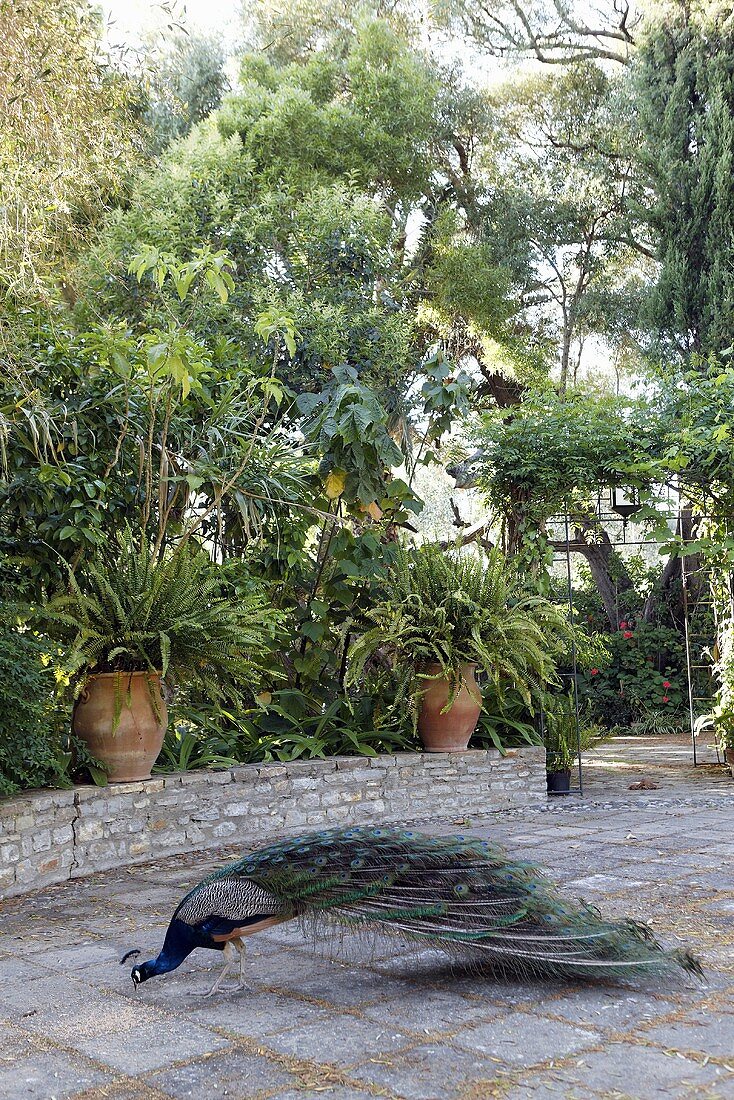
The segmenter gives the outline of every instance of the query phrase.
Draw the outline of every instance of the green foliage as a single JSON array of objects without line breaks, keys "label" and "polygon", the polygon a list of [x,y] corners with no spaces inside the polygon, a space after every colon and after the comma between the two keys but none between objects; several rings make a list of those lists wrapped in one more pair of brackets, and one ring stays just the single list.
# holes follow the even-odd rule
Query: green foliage
[{"label": "green foliage", "polygon": [[493,506],[505,511],[519,504],[525,514],[539,522],[564,511],[564,505],[575,496],[589,496],[612,484],[647,487],[659,469],[646,461],[661,449],[660,426],[646,402],[593,396],[577,391],[564,396],[546,390],[529,394],[519,408],[514,408],[503,416],[487,416],[477,440],[484,450],[482,483]]},{"label": "green foliage", "polygon": [[154,770],[162,772],[172,771],[177,772],[193,770],[203,768],[218,770],[229,768],[240,762],[236,757],[218,749],[230,749],[218,729],[208,736],[188,723],[169,721],[160,755]]},{"label": "green foliage", "polygon": [[712,669],[718,681],[718,694],[711,718],[720,746],[734,746],[734,598],[732,594],[732,572],[734,568],[734,539],[730,522],[734,511],[734,422],[732,411],[734,399],[734,369],[728,364],[732,349],[727,347],[722,357],[724,362],[692,356],[689,370],[681,372],[670,369],[658,372],[657,395],[666,427],[663,463],[677,478],[685,496],[691,503],[695,520],[695,538],[687,542],[678,536],[672,539],[666,530],[666,548],[677,554],[697,554],[708,577],[717,636]]},{"label": "green foliage", "polygon": [[[334,369],[332,382],[319,394],[301,394],[296,405],[305,418],[303,429],[307,438],[318,444],[322,457],[319,473],[324,477],[326,495],[331,501],[345,497],[349,504],[360,503],[364,509],[392,495],[390,468],[402,464],[402,452],[387,431],[386,415],[374,393],[359,382],[358,372],[353,367],[343,366]],[[410,493],[404,502],[417,511],[421,505]]]},{"label": "green foliage", "polygon": [[132,257],[128,266],[128,274],[134,274],[139,284],[146,274],[150,273],[158,289],[162,289],[169,278],[172,283],[181,302],[185,299],[195,279],[202,276],[209,287],[215,291],[221,303],[225,305],[235,285],[232,275],[235,264],[223,248],[213,252],[207,244],[195,250],[194,259],[184,264],[180,264],[176,257],[153,247],[146,248]]},{"label": "green foliage", "polygon": [[582,711],[579,715],[577,728],[576,702],[572,692],[567,694],[547,695],[544,700],[544,742],[546,746],[546,768],[548,772],[565,771],[573,767],[579,751],[586,752],[606,736],[600,728],[590,723],[588,718]]},{"label": "green foliage", "polygon": [[503,83],[492,96],[496,142],[501,151],[487,166],[497,184],[509,178],[512,185],[505,184],[499,226],[488,226],[488,244],[495,233],[495,254],[506,269],[509,257],[525,255],[524,289],[513,322],[525,346],[534,346],[541,360],[557,362],[559,391],[564,392],[575,383],[586,338],[598,335],[615,348],[630,344],[627,317],[635,312],[640,266],[630,223],[630,190],[636,190],[631,165],[636,136],[630,122],[629,91],[621,78],[611,76],[586,54],[586,59],[551,72],[536,70]]},{"label": "green foliage", "polygon": [[142,143],[133,118],[135,91],[132,81],[113,69],[100,50],[102,26],[97,8],[84,0],[56,0],[51,6],[43,0],[5,0],[0,6],[0,35],[3,45],[3,63],[0,69],[0,111],[3,121],[0,161],[3,195],[0,223],[0,282],[5,292],[26,302],[49,297],[52,283],[63,279],[69,259],[88,237],[88,231],[113,201],[125,192]]},{"label": "green foliage", "polygon": [[[159,543],[192,531],[230,550],[248,543],[285,506],[301,504],[311,462],[275,417],[284,391],[267,375],[257,376],[228,340],[213,338],[203,345],[180,325],[136,334],[120,324],[98,327],[79,335],[43,320],[16,351],[25,368],[22,377],[10,375],[0,381],[0,423],[5,429],[6,478],[0,484],[0,539],[34,582],[34,598],[41,600],[45,589],[64,581],[60,563],[104,544],[125,522],[135,523]],[[220,255],[195,257],[202,280]],[[184,265],[175,267],[176,278],[187,277]],[[196,280],[189,294],[199,293]]]},{"label": "green foliage", "polygon": [[332,366],[349,363],[385,404],[401,407],[424,352],[440,337],[454,359],[479,349],[487,328],[501,342],[506,318],[514,311],[508,292],[516,280],[476,237],[475,225],[487,196],[471,175],[447,189],[446,178],[455,179],[456,142],[472,145],[488,124],[487,113],[453,75],[445,74],[456,94],[446,94],[435,60],[420,53],[383,21],[360,22],[343,54],[333,55],[326,40],[306,61],[279,63],[277,49],[248,55],[243,61],[241,89],[165,155],[159,168],[141,179],[129,207],[110,219],[98,245],[78,271],[82,297],[93,297],[95,307],[158,327],[160,302],[124,276],[130,250],[152,247],[181,257],[201,247],[226,248],[237,268],[237,288],[222,311],[203,301],[192,318],[197,335],[215,330],[235,340],[246,354],[262,361],[263,351],[252,331],[252,316],[273,310],[291,317],[299,336],[295,350],[282,341],[277,358],[277,374],[294,392],[322,390]]},{"label": "green foliage", "polygon": [[[175,704],[158,766],[161,770],[187,770],[202,767],[222,768],[239,763],[316,759],[339,755],[373,756],[383,753],[422,750],[408,712],[391,706],[398,687],[394,674],[382,669],[371,671],[352,694],[326,701],[292,687],[258,694],[256,707],[246,711],[230,710],[196,696],[191,702]],[[489,685],[484,690],[484,711],[471,743],[474,748],[494,748],[503,753],[515,746],[541,743],[531,715],[518,693],[508,689],[501,698]]]},{"label": "green foliage", "polygon": [[658,711],[651,711],[634,720],[629,726],[612,726],[609,731],[612,736],[636,736],[645,737],[658,736],[662,737],[683,732],[688,732],[688,715],[678,712],[677,714]]},{"label": "green foliage", "polygon": [[68,642],[65,664],[66,676],[83,682],[90,673],[117,671],[158,671],[173,684],[182,682],[196,685],[213,699],[242,698],[257,678],[260,658],[274,643],[279,618],[261,597],[240,595],[235,603],[226,592],[225,576],[204,551],[187,544],[154,555],[147,544],[138,545],[129,531],[120,535],[116,545],[84,561],[79,579],[69,569],[69,591],[52,599],[44,613]]},{"label": "green foliage", "polygon": [[680,714],[686,692],[685,654],[680,633],[669,627],[641,623],[637,625],[631,620],[622,619],[619,629],[605,638],[608,656],[604,662],[586,671],[580,685],[580,692],[587,701],[596,720],[607,727],[631,725],[649,714],[663,714],[672,719]]},{"label": "green foliage", "polygon": [[375,624],[351,647],[348,683],[358,682],[367,662],[380,652],[402,676],[400,697],[410,696],[414,702],[434,665],[450,681],[454,698],[461,684],[461,666],[467,662],[476,663],[500,698],[512,686],[528,706],[543,684],[555,680],[555,658],[569,641],[570,631],[563,612],[543,598],[525,595],[509,561],[496,549],[483,558],[456,550],[444,552],[434,545],[425,544],[417,549],[399,549],[388,567],[384,596],[366,615]]},{"label": "green foliage", "polygon": [[385,676],[373,683],[374,691],[352,700],[340,695],[328,702],[295,688],[283,688],[270,692],[261,692],[256,698],[257,705],[246,710],[221,706],[195,691],[184,693],[188,701],[175,703],[159,763],[159,769],[186,770],[201,767],[227,767],[237,763],[252,763],[298,759],[317,759],[337,755],[375,756],[379,753],[416,749],[415,738],[409,724],[403,727],[382,701],[383,692],[390,687]]},{"label": "green foliage", "polygon": [[[423,13],[413,0],[402,0],[386,5],[379,0],[356,0],[347,7],[342,0],[278,0],[277,4],[267,1],[247,11],[247,28],[257,52],[266,51],[283,65],[295,62],[312,66],[314,57],[326,46],[329,58],[342,59],[348,55],[361,26],[378,18],[386,21],[392,29],[408,40],[415,40],[419,34]],[[247,56],[247,70],[252,64],[252,57]]]},{"label": "green foliage", "polygon": [[151,130],[153,152],[159,154],[173,141],[186,135],[195,124],[203,120],[218,107],[229,86],[225,70],[225,55],[221,44],[215,37],[187,34],[178,34],[168,41],[162,54],[151,60],[149,56],[142,79],[147,101],[142,118]]},{"label": "green foliage", "polygon": [[20,789],[44,786],[67,786],[70,782],[67,773],[71,760],[71,755],[58,729],[53,706],[55,682],[52,659],[53,646],[27,628],[19,627],[14,609],[5,605],[0,607],[0,796],[11,794]]},{"label": "green foliage", "polygon": [[637,169],[644,183],[646,200],[642,215],[647,221],[656,245],[659,274],[646,300],[645,318],[664,354],[673,353],[681,359],[691,353],[718,354],[730,345],[734,314],[734,34],[727,5],[675,6],[651,29],[642,45],[636,65],[636,106],[642,138],[637,147]]},{"label": "green foliage", "polygon": [[664,448],[664,429],[647,402],[593,396],[577,391],[562,396],[548,389],[528,393],[521,405],[503,414],[487,414],[476,436],[481,456],[476,464],[477,478],[490,504],[502,519],[506,546],[511,553],[521,555],[528,568],[537,575],[548,565],[548,545],[544,527],[547,520],[568,510],[573,524],[575,513],[583,519],[595,512],[594,497],[610,485],[633,486],[648,494],[661,471],[658,460]]},{"label": "green foliage", "polygon": [[[422,441],[438,444],[442,436],[449,431],[454,423],[468,417],[471,407],[470,397],[472,389],[471,380],[466,372],[447,359],[441,348],[436,346],[422,362],[421,373],[425,379],[421,387],[420,394],[423,403],[422,414],[428,420]],[[435,456],[430,452],[422,457],[427,465]],[[416,464],[420,454],[413,459]]]},{"label": "green foliage", "polygon": [[318,699],[297,690],[288,689],[276,692],[263,706],[261,714],[254,716],[253,721],[257,736],[252,744],[249,761],[270,760],[310,759],[336,755],[359,755],[370,756],[413,748],[412,731],[401,727],[383,705],[379,694],[387,686],[383,677],[382,683],[373,685],[375,690],[351,702],[342,696],[325,705]]},{"label": "green foliage", "polygon": [[[731,411],[734,398],[734,368],[729,361],[731,348],[722,359],[693,357],[689,369],[681,371],[671,367],[655,372],[655,399],[660,409],[663,453],[660,473],[673,473],[679,478],[685,495],[701,515],[719,522],[731,514],[734,500],[734,418]],[[716,555],[718,544],[721,552],[730,551],[730,560],[734,562],[734,556],[722,540],[723,529],[707,543],[707,531],[704,525],[701,540],[691,549]]]},{"label": "green foliage", "polygon": [[537,728],[537,720],[519,692],[509,689],[500,694],[492,683],[488,683],[483,686],[482,695],[482,710],[477,727],[471,739],[470,748],[494,748],[504,755],[509,748],[526,745],[538,745],[544,743]]}]

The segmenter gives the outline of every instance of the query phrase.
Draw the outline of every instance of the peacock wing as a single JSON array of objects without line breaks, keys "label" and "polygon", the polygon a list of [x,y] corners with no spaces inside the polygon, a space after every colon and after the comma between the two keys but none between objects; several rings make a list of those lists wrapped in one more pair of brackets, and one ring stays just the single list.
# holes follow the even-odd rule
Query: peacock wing
[{"label": "peacock wing", "polygon": [[251,853],[218,874],[257,884],[278,901],[282,912],[317,922],[333,922],[397,933],[418,942],[436,945],[456,955],[490,963],[497,968],[514,973],[554,973],[576,976],[614,976],[682,967],[697,973],[698,965],[687,953],[665,952],[645,927],[632,921],[607,922],[587,904],[565,901],[532,864],[510,859],[499,846],[463,836],[437,837],[401,830],[365,827],[327,830],[286,840]]},{"label": "peacock wing", "polygon": [[227,934],[235,927],[243,927],[268,917],[280,915],[281,905],[276,897],[262,886],[239,875],[217,874],[206,879],[186,895],[175,912],[173,917],[210,935]]}]

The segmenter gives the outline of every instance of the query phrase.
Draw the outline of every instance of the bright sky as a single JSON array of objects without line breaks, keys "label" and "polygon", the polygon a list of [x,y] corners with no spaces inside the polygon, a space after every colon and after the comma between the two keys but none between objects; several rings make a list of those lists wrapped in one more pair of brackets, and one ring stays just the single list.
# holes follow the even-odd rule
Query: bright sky
[{"label": "bright sky", "polygon": [[163,29],[172,21],[171,14],[177,22],[182,22],[190,31],[224,32],[229,28],[235,29],[240,23],[239,0],[173,0],[169,3],[161,0],[103,0],[101,4],[106,19],[112,22],[109,33],[110,42],[135,44],[140,34]]}]

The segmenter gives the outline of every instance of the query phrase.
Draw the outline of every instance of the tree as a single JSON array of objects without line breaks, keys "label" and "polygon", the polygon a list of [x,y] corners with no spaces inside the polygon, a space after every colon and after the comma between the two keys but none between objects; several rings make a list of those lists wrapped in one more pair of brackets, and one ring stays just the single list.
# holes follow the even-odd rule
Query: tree
[{"label": "tree", "polygon": [[560,393],[575,381],[586,338],[596,335],[613,345],[629,334],[631,293],[640,274],[640,253],[649,251],[633,237],[628,206],[636,187],[632,171],[632,134],[625,117],[626,82],[609,78],[596,63],[570,64],[562,74],[538,74],[507,85],[494,95],[497,131],[502,130],[504,145],[493,169],[508,176],[513,183],[505,220],[528,245],[530,276],[522,290],[520,302],[527,329],[533,327],[549,351],[555,346]]},{"label": "tree", "polygon": [[646,300],[643,317],[657,344],[652,350],[684,359],[693,353],[703,357],[721,352],[731,345],[734,325],[734,30],[729,7],[711,7],[702,12],[677,3],[646,37],[635,66],[636,106],[642,138],[635,163],[648,203],[641,204],[640,215],[653,240],[660,272]]},{"label": "tree", "polygon": [[[475,212],[485,197],[473,171],[488,111],[485,100],[463,88],[455,104],[435,65],[381,20],[360,24],[345,52],[320,48],[302,62],[272,63],[260,53],[244,57],[240,87],[212,115],[165,151],[158,166],[141,178],[127,208],[111,215],[97,243],[79,267],[77,317],[80,327],[121,317],[136,347],[146,332],[164,333],[186,314],[188,335],[212,365],[211,385],[223,367],[215,352],[226,345],[228,384],[265,375],[284,397],[269,416],[295,450],[302,445],[311,464],[300,504],[286,515],[263,517],[264,539],[250,538],[231,501],[222,501],[223,538],[217,543],[231,560],[243,559],[272,586],[272,597],[285,611],[297,642],[280,656],[291,690],[309,694],[309,706],[345,706],[344,681],[350,635],[358,629],[373,584],[397,539],[397,530],[421,504],[393,468],[414,449],[414,460],[428,460],[459,406],[467,407],[467,381],[459,367],[470,341],[504,339],[515,274],[496,265],[490,245],[477,239]],[[235,283],[222,303],[212,295],[179,303],[178,282],[166,273],[192,255],[216,255],[226,250]],[[129,269],[133,252],[147,257],[154,279],[139,281]]]},{"label": "tree", "polygon": [[142,75],[148,102],[142,117],[153,133],[153,151],[158,154],[174,140],[186,135],[196,123],[202,121],[220,105],[229,84],[224,68],[226,57],[221,41],[212,36],[178,34],[166,44],[166,49]]},{"label": "tree", "polygon": [[498,194],[484,196],[474,172],[475,150],[487,125],[486,105],[466,91],[453,106],[428,58],[408,47],[385,22],[362,25],[345,58],[320,51],[303,64],[273,65],[257,54],[243,59],[241,90],[165,154],[160,169],[142,179],[127,211],[114,215],[78,276],[84,307],[123,313],[136,323],[147,322],[160,303],[125,274],[128,254],[145,244],[181,255],[205,244],[228,250],[237,267],[237,286],[224,309],[209,304],[193,319],[197,330],[222,332],[254,356],[265,354],[253,334],[253,316],[270,308],[290,316],[299,335],[293,354],[283,344],[277,373],[296,391],[323,389],[330,368],[343,362],[353,366],[389,408],[395,430],[405,427],[410,388],[422,360],[437,341],[455,361],[490,338],[501,341],[511,333],[505,324],[513,309],[514,268],[503,267],[476,229],[479,204],[501,206]]},{"label": "tree", "polygon": [[243,9],[246,37],[254,51],[263,51],[272,63],[281,65],[293,62],[304,63],[325,50],[332,57],[344,58],[349,54],[359,27],[374,21],[385,22],[406,41],[417,40],[423,14],[421,0],[264,0],[256,5]]},{"label": "tree", "polygon": [[476,0],[438,0],[436,11],[440,23],[454,31],[460,31],[480,48],[495,56],[513,55],[523,57],[531,57],[544,64],[563,65],[580,61],[603,61],[625,64],[629,62],[642,16],[628,0],[606,0],[592,9],[586,4],[570,3],[565,0],[543,0],[538,4],[515,0],[502,0],[498,3],[487,4]]},{"label": "tree", "polygon": [[135,90],[131,82],[110,66],[100,51],[100,23],[98,10],[85,0],[59,0],[51,5],[42,0],[1,0],[0,5],[0,33],[4,58],[0,71],[0,113],[4,122],[0,142],[0,285],[15,297],[27,298],[48,293],[49,281],[64,279],[67,262],[106,207],[123,194],[142,145],[133,117]]}]

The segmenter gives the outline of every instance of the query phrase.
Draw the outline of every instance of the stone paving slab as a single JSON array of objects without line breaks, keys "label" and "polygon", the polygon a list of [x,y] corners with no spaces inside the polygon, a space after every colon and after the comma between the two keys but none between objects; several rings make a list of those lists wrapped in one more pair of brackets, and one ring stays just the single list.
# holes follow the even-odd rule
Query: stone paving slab
[{"label": "stone paving slab", "polygon": [[[734,876],[728,870],[734,850],[734,784],[724,769],[691,769],[681,743],[624,741],[611,743],[586,773],[586,798],[557,799],[540,808],[426,825],[435,832],[472,832],[498,841],[542,865],[573,897],[583,894],[610,914],[651,921],[654,931],[672,945],[684,942],[700,954],[708,970],[705,984],[682,978],[664,987],[482,979],[433,950],[411,951],[394,940],[308,942],[295,927],[283,926],[253,938],[248,949],[248,989],[203,999],[220,962],[209,953],[195,952],[177,972],[145,985],[136,995],[118,959],[131,946],[155,954],[172,911],[183,892],[232,852],[195,854],[53,887],[0,905],[0,1100],[210,1100],[298,1100],[325,1096],[329,1100],[551,1100],[659,1100],[663,1097],[734,1099]],[[630,792],[629,783],[643,775],[659,783],[658,792]]]}]

